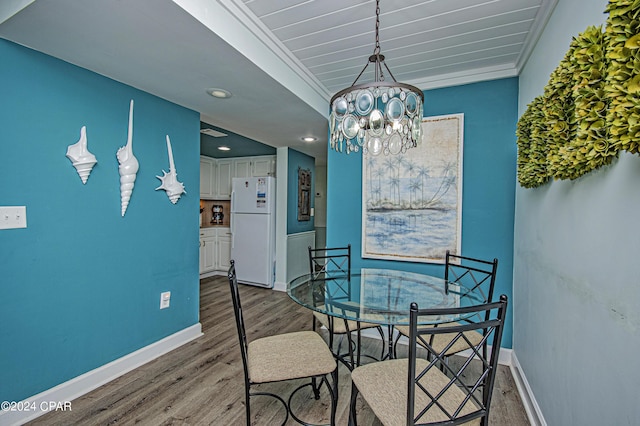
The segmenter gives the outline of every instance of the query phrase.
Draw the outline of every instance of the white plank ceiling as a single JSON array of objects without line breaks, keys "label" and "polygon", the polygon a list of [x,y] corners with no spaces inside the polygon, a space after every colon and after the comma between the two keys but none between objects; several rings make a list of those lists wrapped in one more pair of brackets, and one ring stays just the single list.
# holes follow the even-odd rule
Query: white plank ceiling
[{"label": "white plank ceiling", "polygon": [[[532,31],[545,3],[540,0],[382,0],[380,4],[380,36],[381,50],[396,80],[426,85],[431,80],[441,80],[451,73],[473,76],[481,70],[516,74],[519,61],[523,60],[526,46],[536,34]],[[244,4],[325,87],[332,94],[350,85],[364,66],[375,45],[375,0],[344,0],[339,2],[315,0],[244,0]]]},{"label": "white plank ceiling", "polygon": [[[91,70],[199,112],[205,122],[276,147],[288,146],[313,156],[322,164],[326,161],[328,101],[334,93],[352,84],[375,47],[375,0],[84,0],[13,0],[0,3],[0,37],[12,41]],[[517,75],[558,0],[380,0],[380,46],[395,79],[425,89]],[[226,101],[215,100],[206,94],[207,87],[223,87],[235,95]],[[302,136],[315,136],[319,141],[309,144],[301,141]],[[358,82],[371,80],[366,74]]]}]

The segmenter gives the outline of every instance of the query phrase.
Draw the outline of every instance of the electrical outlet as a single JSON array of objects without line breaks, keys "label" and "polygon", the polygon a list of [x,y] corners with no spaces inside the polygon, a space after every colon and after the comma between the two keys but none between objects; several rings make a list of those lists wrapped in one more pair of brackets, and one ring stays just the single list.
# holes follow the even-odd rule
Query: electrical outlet
[{"label": "electrical outlet", "polygon": [[26,206],[8,206],[4,207],[0,207],[0,229],[27,228],[26,217]]},{"label": "electrical outlet", "polygon": [[170,304],[170,302],[171,292],[162,292],[160,296],[160,309],[162,309],[169,308]]}]

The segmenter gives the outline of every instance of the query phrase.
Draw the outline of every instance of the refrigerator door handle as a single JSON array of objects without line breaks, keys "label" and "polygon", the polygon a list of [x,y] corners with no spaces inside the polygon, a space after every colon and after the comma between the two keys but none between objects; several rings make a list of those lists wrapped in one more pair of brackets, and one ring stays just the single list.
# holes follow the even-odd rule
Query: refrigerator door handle
[{"label": "refrigerator door handle", "polygon": [[235,246],[235,236],[234,219],[234,215],[232,212],[230,219],[230,223],[231,241],[231,248],[234,248]]}]

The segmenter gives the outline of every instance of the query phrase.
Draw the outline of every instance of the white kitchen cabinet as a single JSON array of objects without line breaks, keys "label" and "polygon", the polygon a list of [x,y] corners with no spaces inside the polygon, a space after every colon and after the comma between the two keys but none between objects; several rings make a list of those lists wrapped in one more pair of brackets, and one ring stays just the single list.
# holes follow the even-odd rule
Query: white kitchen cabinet
[{"label": "white kitchen cabinet", "polygon": [[216,198],[221,199],[230,199],[231,193],[231,182],[233,175],[233,160],[227,159],[222,160],[217,160],[217,189]]},{"label": "white kitchen cabinet", "polygon": [[216,160],[212,158],[201,156],[200,159],[200,198],[207,199],[212,199],[216,190],[215,186],[216,164]]},{"label": "white kitchen cabinet", "polygon": [[231,251],[231,235],[230,228],[225,228],[223,229],[218,229],[218,236],[217,240],[218,246],[218,252],[217,265],[220,270],[227,272],[230,265]]},{"label": "white kitchen cabinet", "polygon": [[272,156],[266,156],[252,157],[251,163],[252,175],[254,177],[275,176],[275,170],[276,156],[270,155]]},{"label": "white kitchen cabinet", "polygon": [[217,257],[216,248],[216,229],[205,229],[200,230],[200,256],[199,264],[200,274],[210,272],[215,270]]},{"label": "white kitchen cabinet", "polygon": [[251,177],[251,157],[244,157],[242,158],[238,158],[234,160],[235,170],[234,177]]},{"label": "white kitchen cabinet", "polygon": [[203,156],[200,157],[200,198],[212,200],[228,200],[231,196],[231,185],[233,177],[254,177],[275,176],[276,164],[276,155],[268,155],[266,156],[259,156],[243,157],[224,159],[219,159]]},{"label": "white kitchen cabinet", "polygon": [[199,266],[200,274],[213,275],[220,273],[226,273],[230,265],[231,239],[230,228],[226,227],[214,227],[209,228],[200,228],[200,251]]}]

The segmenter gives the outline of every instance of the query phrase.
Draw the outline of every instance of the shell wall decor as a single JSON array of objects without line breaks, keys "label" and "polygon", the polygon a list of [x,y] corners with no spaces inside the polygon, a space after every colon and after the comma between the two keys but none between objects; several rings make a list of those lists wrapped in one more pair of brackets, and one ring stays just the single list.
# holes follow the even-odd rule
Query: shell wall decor
[{"label": "shell wall decor", "polygon": [[93,167],[97,162],[96,158],[92,153],[88,151],[87,146],[86,126],[82,126],[80,138],[77,143],[68,146],[66,155],[70,160],[77,171],[81,179],[83,184],[86,184]]},{"label": "shell wall decor", "polygon": [[131,99],[130,106],[127,143],[126,146],[119,148],[116,154],[119,164],[121,203],[121,214],[123,218],[126,211],[131,197],[139,166],[138,160],[136,158],[133,153],[132,146],[133,112],[134,101]]},{"label": "shell wall decor", "polygon": [[175,167],[171,144],[169,136],[166,134],[166,141],[169,159],[169,171],[168,173],[163,170],[163,176],[156,176],[162,183],[156,190],[164,189],[172,204],[176,204],[182,193],[186,193],[183,183],[179,182],[177,179],[177,173]]}]

